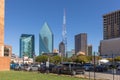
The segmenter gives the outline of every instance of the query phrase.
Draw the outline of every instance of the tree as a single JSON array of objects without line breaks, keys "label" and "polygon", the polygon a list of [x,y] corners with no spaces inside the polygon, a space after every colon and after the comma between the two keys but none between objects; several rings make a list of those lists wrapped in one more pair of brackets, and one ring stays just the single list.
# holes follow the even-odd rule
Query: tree
[{"label": "tree", "polygon": [[113,60],[112,58],[107,58],[107,61],[108,59],[111,63]]},{"label": "tree", "polygon": [[84,63],[89,62],[89,61],[91,58],[87,56],[81,55],[75,55],[71,57],[72,61],[75,62]]},{"label": "tree", "polygon": [[99,60],[103,58],[99,56],[95,56],[97,57],[97,60]]},{"label": "tree", "polygon": [[37,56],[35,60],[37,61],[35,62],[46,62],[48,60],[48,56],[44,55],[39,55],[41,56]]},{"label": "tree", "polygon": [[67,62],[73,62],[72,57],[68,58],[67,57]]},{"label": "tree", "polygon": [[120,56],[118,56],[113,59],[116,61],[120,61]]},{"label": "tree", "polygon": [[75,62],[79,62],[77,60],[77,56],[75,55],[71,57],[72,61]]},{"label": "tree", "polygon": [[78,61],[78,62],[83,63],[89,62],[88,58],[86,57],[88,56],[81,56],[83,55],[77,57]]},{"label": "tree", "polygon": [[51,61],[55,64],[57,64],[61,62],[61,57],[59,56],[54,56],[51,58],[49,58],[53,60],[49,60]]}]

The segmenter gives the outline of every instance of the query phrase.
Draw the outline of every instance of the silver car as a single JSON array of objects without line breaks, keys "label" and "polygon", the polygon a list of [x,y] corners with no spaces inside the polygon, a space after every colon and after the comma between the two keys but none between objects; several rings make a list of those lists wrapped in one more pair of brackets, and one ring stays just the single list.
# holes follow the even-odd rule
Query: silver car
[{"label": "silver car", "polygon": [[38,71],[39,65],[31,65],[29,66],[24,70],[29,71]]}]

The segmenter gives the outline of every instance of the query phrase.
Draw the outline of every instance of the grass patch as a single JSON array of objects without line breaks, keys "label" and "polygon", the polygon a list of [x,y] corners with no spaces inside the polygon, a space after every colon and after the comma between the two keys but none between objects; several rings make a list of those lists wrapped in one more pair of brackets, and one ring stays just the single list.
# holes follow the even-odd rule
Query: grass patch
[{"label": "grass patch", "polygon": [[17,71],[0,71],[0,80],[86,80],[88,79],[77,78],[70,76],[54,75],[55,74],[43,74],[35,72],[31,72]]}]

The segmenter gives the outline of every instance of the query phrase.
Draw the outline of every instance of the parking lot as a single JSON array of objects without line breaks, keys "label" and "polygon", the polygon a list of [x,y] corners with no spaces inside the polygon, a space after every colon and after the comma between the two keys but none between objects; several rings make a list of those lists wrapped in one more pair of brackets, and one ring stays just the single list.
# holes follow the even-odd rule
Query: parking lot
[{"label": "parking lot", "polygon": [[[58,65],[50,64],[49,67],[49,71],[50,73],[59,74],[72,74],[72,75],[74,74],[70,72],[74,71],[77,72],[77,71],[84,72],[84,69],[86,70],[85,73],[81,74],[77,74],[77,76],[75,72],[74,75],[77,77],[87,77],[89,79],[93,79],[108,80],[120,80],[120,70],[116,69],[118,70],[114,69],[114,72],[113,69],[107,69],[106,71],[106,68],[100,66],[96,67],[96,68],[95,70],[93,66],[94,65],[88,65],[88,63],[86,67],[85,65],[83,70],[83,68],[81,64],[78,64],[77,65],[79,65],[79,67],[76,66],[76,64],[75,63],[73,67],[73,63],[63,63],[62,65]],[[43,71],[43,74],[46,70],[46,68],[44,64],[42,67],[42,64],[40,68],[39,69],[37,64],[36,66],[31,65],[30,68],[28,65],[27,69],[25,65],[23,68],[24,68],[23,70],[21,65],[21,67],[16,66],[14,70],[24,71],[22,70],[29,71],[36,71],[36,72],[38,71],[42,73]],[[94,74],[94,69],[95,71],[95,72]],[[81,68],[80,66],[81,65]],[[62,71],[59,71],[60,70]]]},{"label": "parking lot", "polygon": [[116,74],[115,72],[113,76],[112,70],[110,71],[102,73],[104,72],[95,72],[95,78],[94,76],[94,72],[85,71],[87,72],[85,72],[85,76],[86,76],[91,79],[95,79],[108,80],[120,80],[120,71],[116,71],[118,72]]}]

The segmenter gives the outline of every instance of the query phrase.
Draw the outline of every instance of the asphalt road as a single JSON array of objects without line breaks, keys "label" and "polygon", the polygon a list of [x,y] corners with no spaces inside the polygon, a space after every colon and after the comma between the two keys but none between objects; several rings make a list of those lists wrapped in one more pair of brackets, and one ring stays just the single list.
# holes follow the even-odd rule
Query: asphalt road
[{"label": "asphalt road", "polygon": [[85,72],[85,76],[86,76],[91,79],[94,79],[94,76],[95,76],[95,79],[107,80],[120,80],[120,71],[116,71],[116,73],[114,70],[114,76],[112,71],[110,71],[106,72],[102,73],[104,72],[95,72],[95,75],[94,74],[94,72]]}]

